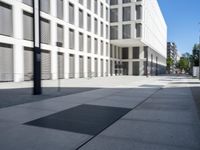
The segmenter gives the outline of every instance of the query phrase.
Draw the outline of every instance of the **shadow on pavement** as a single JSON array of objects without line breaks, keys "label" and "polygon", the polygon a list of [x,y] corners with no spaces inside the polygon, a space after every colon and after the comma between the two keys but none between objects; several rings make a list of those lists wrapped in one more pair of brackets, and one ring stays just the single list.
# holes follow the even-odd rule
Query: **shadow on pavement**
[{"label": "shadow on pavement", "polygon": [[11,106],[20,104],[27,103],[44,100],[50,98],[51,98],[73,94],[89,91],[98,89],[100,88],[93,88],[69,87],[62,87],[60,91],[58,92],[56,87],[45,87],[41,90],[43,90],[43,94],[42,95],[38,95],[36,96],[32,95],[32,88],[26,88],[8,89],[0,89],[0,108],[8,107]]}]

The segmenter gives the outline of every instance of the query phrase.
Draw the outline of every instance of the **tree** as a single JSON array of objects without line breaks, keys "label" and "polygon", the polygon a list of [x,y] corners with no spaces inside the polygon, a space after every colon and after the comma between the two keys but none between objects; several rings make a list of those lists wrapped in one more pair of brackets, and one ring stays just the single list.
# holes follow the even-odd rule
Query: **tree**
[{"label": "tree", "polygon": [[192,57],[193,61],[191,62],[193,62],[193,66],[199,66],[199,56],[200,44],[195,44],[192,51]]},{"label": "tree", "polygon": [[183,71],[189,72],[191,68],[191,65],[193,61],[193,56],[188,53],[184,53],[180,59],[177,66],[178,66],[178,67],[181,71],[185,70]]},{"label": "tree", "polygon": [[181,57],[181,58],[178,64],[180,65],[178,65],[182,72],[184,70],[185,71],[189,71],[190,67],[190,63],[188,58],[185,57]]},{"label": "tree", "polygon": [[170,68],[174,63],[173,59],[170,57],[168,58],[167,59],[167,66]]}]

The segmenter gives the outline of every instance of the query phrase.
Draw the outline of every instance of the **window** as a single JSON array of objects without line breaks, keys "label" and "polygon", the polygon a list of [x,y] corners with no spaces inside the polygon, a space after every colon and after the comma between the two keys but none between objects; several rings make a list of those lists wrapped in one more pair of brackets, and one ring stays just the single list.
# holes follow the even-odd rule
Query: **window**
[{"label": "window", "polygon": [[57,27],[57,42],[63,43],[62,44],[63,46],[64,42],[64,31],[63,26],[58,24]]},{"label": "window", "polygon": [[139,59],[139,47],[133,47],[132,51],[133,49],[133,59]]},{"label": "window", "polygon": [[109,47],[108,43],[106,43],[106,56],[108,56],[108,51]]},{"label": "window", "polygon": [[41,42],[46,44],[50,44],[50,24],[49,20],[43,19],[42,17],[41,22]]},{"label": "window", "polygon": [[110,29],[110,36],[111,40],[116,39],[118,39],[118,26],[111,26]]},{"label": "window", "polygon": [[42,11],[49,14],[50,12],[50,0],[40,0],[40,5],[41,3],[40,7],[41,5],[41,11]]},{"label": "window", "polygon": [[110,22],[118,22],[118,9],[116,8],[112,9],[110,11]]},{"label": "window", "polygon": [[75,40],[74,31],[73,29],[69,29],[69,49],[74,49],[75,45],[74,40]]},{"label": "window", "polygon": [[131,7],[123,7],[123,21],[130,21],[131,19]]},{"label": "window", "polygon": [[118,0],[110,0],[110,5],[117,5],[118,4]]},{"label": "window", "polygon": [[87,39],[87,47],[88,53],[91,53],[91,36],[88,36]]},{"label": "window", "polygon": [[118,49],[118,58],[121,59],[120,46]]},{"label": "window", "polygon": [[123,0],[123,3],[130,3],[132,1],[130,0]]},{"label": "window", "polygon": [[94,40],[94,46],[95,54],[98,54],[98,41],[96,37]]},{"label": "window", "polygon": [[142,24],[140,23],[136,23],[136,38],[137,38],[141,37],[142,31]]},{"label": "window", "polygon": [[94,33],[97,34],[98,34],[98,23],[97,18],[95,18],[94,23]]},{"label": "window", "polygon": [[104,34],[104,26],[102,21],[101,23],[101,35],[103,38]]},{"label": "window", "polygon": [[94,0],[94,13],[97,14],[98,14],[98,1],[96,0]]},{"label": "window", "polygon": [[110,45],[110,56],[112,59],[113,55],[113,45]]},{"label": "window", "polygon": [[102,2],[100,6],[101,6],[101,17],[103,18],[104,13],[103,4]]},{"label": "window", "polygon": [[102,40],[101,42],[101,55],[105,54],[104,53],[104,44]]},{"label": "window", "polygon": [[136,19],[138,19],[138,20],[142,18],[142,6],[140,5],[136,5]]},{"label": "window", "polygon": [[33,39],[33,15],[29,13],[25,12],[23,12],[23,32],[24,40],[28,40],[32,41]]},{"label": "window", "polygon": [[63,0],[57,0],[57,16],[59,19],[63,19]]},{"label": "window", "polygon": [[114,58],[117,58],[117,46],[114,46]]},{"label": "window", "polygon": [[91,10],[91,0],[87,0],[87,8]]},{"label": "window", "polygon": [[109,35],[108,30],[108,25],[106,25],[106,38],[107,40]]},{"label": "window", "polygon": [[70,24],[74,24],[74,5],[70,3],[69,4],[69,22]]},{"label": "window", "polygon": [[129,24],[125,25],[123,25],[123,39],[129,39],[131,36],[131,25]]},{"label": "window", "polygon": [[10,36],[14,35],[13,34],[13,29],[12,14],[12,8],[11,6],[4,3],[0,2],[0,23],[1,21],[0,26],[0,34]]},{"label": "window", "polygon": [[126,48],[122,48],[122,59],[128,59],[128,54],[129,54],[128,50],[130,49]]},{"label": "window", "polygon": [[27,5],[32,6],[33,2],[33,0],[23,0],[23,3]]},{"label": "window", "polygon": [[83,19],[84,15],[83,17],[83,10],[79,9],[79,27],[82,28],[83,28],[83,23],[84,25]]},{"label": "window", "polygon": [[108,8],[106,6],[106,21],[110,20],[109,19]]},{"label": "window", "polygon": [[79,0],[79,3],[83,5],[83,0]]},{"label": "window", "polygon": [[84,40],[83,33],[80,32],[79,35],[79,50],[82,51],[83,51],[84,44]]},{"label": "window", "polygon": [[91,31],[91,15],[89,14],[87,14],[87,30],[90,31]]}]

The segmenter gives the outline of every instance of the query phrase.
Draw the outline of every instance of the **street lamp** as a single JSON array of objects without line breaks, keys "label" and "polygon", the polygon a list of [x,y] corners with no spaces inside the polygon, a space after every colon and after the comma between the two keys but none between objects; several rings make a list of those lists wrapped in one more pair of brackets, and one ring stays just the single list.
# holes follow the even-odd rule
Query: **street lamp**
[{"label": "street lamp", "polygon": [[[199,42],[198,46],[199,54],[199,81],[200,79],[200,27],[199,30]],[[200,26],[200,21],[199,24]]]},{"label": "street lamp", "polygon": [[33,66],[34,70],[33,77],[33,95],[40,95],[42,94],[41,81],[41,33],[40,16],[40,0],[33,0],[33,40],[34,46],[33,53]]}]

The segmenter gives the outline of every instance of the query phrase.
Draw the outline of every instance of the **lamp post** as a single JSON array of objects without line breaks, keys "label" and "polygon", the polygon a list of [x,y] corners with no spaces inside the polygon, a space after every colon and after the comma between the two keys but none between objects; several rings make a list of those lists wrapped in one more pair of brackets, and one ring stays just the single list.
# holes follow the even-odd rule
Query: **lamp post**
[{"label": "lamp post", "polygon": [[[198,46],[199,54],[199,81],[200,79],[200,28],[199,29],[199,42]],[[199,21],[199,26],[200,26],[200,22]]]},{"label": "lamp post", "polygon": [[40,95],[42,94],[41,81],[41,33],[40,16],[40,0],[33,0],[33,41],[34,45],[33,54],[33,71],[34,69],[33,78],[33,95]]}]

